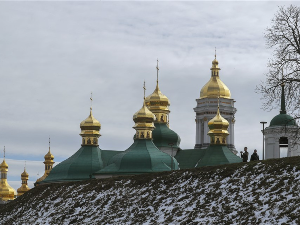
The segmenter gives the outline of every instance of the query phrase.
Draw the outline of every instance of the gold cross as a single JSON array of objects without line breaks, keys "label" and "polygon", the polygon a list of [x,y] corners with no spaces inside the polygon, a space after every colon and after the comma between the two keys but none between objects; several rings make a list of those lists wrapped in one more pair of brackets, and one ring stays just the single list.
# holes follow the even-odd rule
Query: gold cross
[{"label": "gold cross", "polygon": [[91,106],[90,108],[92,111],[92,102],[93,100],[92,95],[92,91],[91,93],[91,97],[90,98],[91,102]]},{"label": "gold cross", "polygon": [[144,93],[144,100],[145,98],[145,93],[146,89],[145,84],[145,80],[144,82],[144,87],[143,85]]},{"label": "gold cross", "polygon": [[158,73],[159,69],[158,62],[159,62],[157,58],[157,67],[156,65],[157,73],[157,84],[158,82]]}]

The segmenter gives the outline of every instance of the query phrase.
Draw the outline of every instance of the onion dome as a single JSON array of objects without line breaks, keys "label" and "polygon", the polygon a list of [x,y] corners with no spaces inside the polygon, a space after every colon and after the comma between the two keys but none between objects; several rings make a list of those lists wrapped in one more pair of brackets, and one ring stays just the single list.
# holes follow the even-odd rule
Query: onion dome
[{"label": "onion dome", "polygon": [[24,167],[24,171],[21,175],[22,178],[28,178],[29,176],[29,175],[26,171]]},{"label": "onion dome", "polygon": [[3,168],[4,169],[8,169],[8,165],[5,160],[5,158],[1,164],[0,165],[1,170]]},{"label": "onion dome", "polygon": [[201,90],[200,95],[200,99],[205,98],[216,98],[218,97],[230,99],[231,98],[231,94],[229,88],[220,80],[219,75],[219,70],[221,70],[218,65],[218,61],[216,60],[216,56],[215,54],[215,59],[212,61],[211,76],[210,80],[205,84]]},{"label": "onion dome", "polygon": [[208,126],[210,130],[208,133],[208,134],[211,138],[211,144],[227,145],[226,144],[226,137],[229,135],[228,130],[229,122],[221,116],[219,111],[219,107],[218,105],[217,115],[212,119],[208,122]]},{"label": "onion dome", "polygon": [[14,200],[15,198],[15,190],[8,184],[7,179],[8,165],[5,161],[5,158],[2,163],[0,165],[1,178],[0,183],[0,200],[5,201],[10,200]]},{"label": "onion dome", "polygon": [[90,115],[83,121],[80,124],[81,131],[80,136],[82,136],[82,145],[91,145],[98,146],[98,139],[101,135],[100,132],[101,126],[100,122],[96,119],[94,117],[92,113],[92,108],[90,108]]},{"label": "onion dome", "polygon": [[162,93],[159,88],[158,81],[156,87],[154,91],[151,95],[147,96],[145,100],[147,106],[153,113],[161,111],[164,111],[169,113],[169,109],[170,103],[169,99],[163,94]]},{"label": "onion dome", "polygon": [[158,73],[159,69],[158,64],[158,59],[157,62],[157,67],[156,65],[157,73],[157,82],[156,87],[154,91],[151,95],[147,96],[145,100],[146,105],[149,109],[150,111],[156,115],[156,118],[155,123],[168,123],[168,115],[170,112],[168,107],[170,106],[170,102],[168,98],[160,91],[158,83]]},{"label": "onion dome", "polygon": [[45,165],[45,171],[42,177],[38,178],[36,181],[35,185],[38,185],[38,183],[44,180],[49,174],[53,167],[53,164],[56,163],[52,160],[54,160],[54,156],[52,154],[50,150],[50,137],[49,140],[49,148],[48,152],[44,157],[45,161],[43,162]]},{"label": "onion dome", "polygon": [[156,118],[156,117],[147,107],[145,101],[145,89],[146,91],[145,85],[145,81],[144,83],[144,100],[142,108],[133,115],[133,120],[135,123],[134,127],[133,127],[136,131],[136,133],[134,137],[136,139],[152,139],[152,132],[155,127],[153,123]]},{"label": "onion dome", "polygon": [[18,192],[17,196],[21,196],[22,195],[26,192],[30,190],[30,188],[28,186],[27,181],[29,176],[28,173],[27,173],[25,168],[24,167],[24,171],[21,175],[22,185],[19,189],[18,187],[17,192]]},{"label": "onion dome", "polygon": [[133,119],[135,123],[144,122],[150,122],[150,123],[154,121],[156,117],[155,116],[146,106],[145,101],[144,102],[143,107],[133,115]]},{"label": "onion dome", "polygon": [[45,161],[52,161],[54,158],[55,157],[51,154],[50,149],[50,147],[48,152],[44,157]]},{"label": "onion dome", "polygon": [[270,127],[275,126],[297,126],[295,119],[291,116],[286,114],[285,101],[284,86],[286,85],[283,83],[280,85],[282,86],[281,101],[281,107],[280,114],[276,116],[272,119],[270,123]]}]

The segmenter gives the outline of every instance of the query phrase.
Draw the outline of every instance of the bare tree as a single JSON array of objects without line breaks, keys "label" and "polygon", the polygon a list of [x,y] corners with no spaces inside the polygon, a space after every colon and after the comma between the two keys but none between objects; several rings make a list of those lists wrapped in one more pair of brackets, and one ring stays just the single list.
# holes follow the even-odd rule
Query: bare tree
[{"label": "bare tree", "polygon": [[266,76],[266,80],[257,87],[257,92],[261,93],[264,101],[263,105],[264,109],[271,109],[279,106],[279,104],[281,93],[281,85],[283,81],[285,84],[286,102],[289,114],[296,116],[299,116],[300,106],[300,64],[299,60],[300,54],[300,8],[296,6],[291,5],[288,7],[279,7],[279,9],[272,20],[271,26],[266,29],[265,37],[267,46],[270,48],[274,48],[273,58],[269,60],[268,65],[269,70]]}]

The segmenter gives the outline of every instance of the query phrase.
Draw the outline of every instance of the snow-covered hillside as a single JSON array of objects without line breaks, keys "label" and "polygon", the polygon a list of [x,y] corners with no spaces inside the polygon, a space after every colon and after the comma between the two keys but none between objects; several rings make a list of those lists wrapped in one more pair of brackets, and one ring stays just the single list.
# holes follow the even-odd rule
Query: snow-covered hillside
[{"label": "snow-covered hillside", "polygon": [[227,165],[215,167],[207,167],[199,169],[177,171],[169,173],[165,172],[147,175],[72,183],[58,184],[37,187],[12,202],[0,207],[0,224],[7,224],[273,224],[300,224],[300,157],[269,160],[252,163]]}]

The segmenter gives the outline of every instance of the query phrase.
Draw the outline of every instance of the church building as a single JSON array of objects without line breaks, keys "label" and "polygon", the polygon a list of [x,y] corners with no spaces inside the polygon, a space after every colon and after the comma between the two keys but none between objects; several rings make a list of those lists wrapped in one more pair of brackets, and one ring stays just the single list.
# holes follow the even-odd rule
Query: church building
[{"label": "church building", "polygon": [[218,103],[217,99],[220,98],[220,112],[229,123],[229,134],[226,140],[228,148],[234,153],[237,153],[234,143],[234,129],[236,108],[234,106],[235,101],[231,98],[231,94],[229,88],[221,81],[220,76],[220,72],[219,63],[217,60],[215,54],[215,58],[212,62],[211,73],[211,77],[209,81],[204,85],[200,92],[200,98],[196,99],[197,105],[194,109],[196,116],[195,123],[196,121],[196,139],[195,148],[207,148],[210,143],[210,137],[207,135],[208,131],[208,123],[215,115],[217,111]]}]

